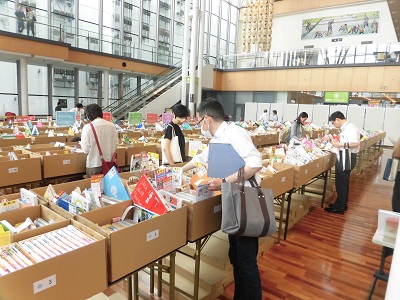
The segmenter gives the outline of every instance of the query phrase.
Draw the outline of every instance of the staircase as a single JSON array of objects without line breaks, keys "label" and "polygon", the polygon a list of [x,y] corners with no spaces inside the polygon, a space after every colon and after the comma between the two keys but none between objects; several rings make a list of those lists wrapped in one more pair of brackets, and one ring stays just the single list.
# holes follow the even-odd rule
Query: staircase
[{"label": "staircase", "polygon": [[[147,106],[156,99],[165,94],[173,88],[172,92],[176,97],[170,101],[172,101],[172,105],[164,102],[161,108],[159,104],[156,111],[153,108],[152,112],[158,112],[158,110],[162,110],[160,113],[164,112],[164,107],[170,107],[173,105],[180,100],[180,87],[182,70],[180,64],[158,75],[159,79],[151,82],[150,80],[145,83],[136,89],[130,92],[121,98],[115,101],[103,110],[106,111],[110,111],[115,118],[120,118],[128,115],[129,112],[135,111],[141,111],[145,112]],[[170,100],[172,97],[168,97]]]}]

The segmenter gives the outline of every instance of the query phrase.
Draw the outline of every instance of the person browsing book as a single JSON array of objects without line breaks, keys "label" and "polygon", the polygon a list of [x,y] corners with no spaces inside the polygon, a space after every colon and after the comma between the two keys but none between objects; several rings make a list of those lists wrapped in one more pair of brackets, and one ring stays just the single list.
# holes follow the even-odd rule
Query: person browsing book
[{"label": "person browsing book", "polygon": [[173,117],[172,121],[169,123],[165,130],[164,139],[164,146],[163,150],[168,161],[169,165],[173,165],[179,162],[173,160],[171,149],[171,141],[174,135],[178,137],[180,151],[182,160],[180,162],[186,162],[185,145],[185,139],[180,126],[185,122],[188,115],[188,110],[186,106],[181,104],[178,104],[173,107],[172,111]]},{"label": "person browsing book", "polygon": [[346,145],[351,153],[351,169],[355,168],[357,155],[360,145],[360,133],[358,129],[354,124],[347,120],[342,112],[336,111],[330,115],[329,120],[335,127],[341,129],[340,137],[340,141],[332,141],[332,145],[335,149],[337,156],[335,167],[335,183],[337,195],[337,198],[334,203],[325,208],[324,210],[331,213],[342,214],[347,211],[347,207],[349,192],[349,186],[351,170],[345,171],[343,167],[342,156],[342,151]]},{"label": "person browsing book", "polygon": [[286,142],[288,142],[293,138],[299,139],[302,137],[304,130],[304,126],[305,122],[308,118],[308,114],[305,112],[303,112],[299,114],[299,115],[294,121],[291,126],[289,130],[287,138],[286,137]]},{"label": "person browsing book", "polygon": [[[86,107],[86,117],[93,125],[95,129],[102,152],[105,161],[110,161],[117,147],[118,138],[118,134],[113,123],[102,119],[103,115],[101,107],[96,104],[91,104]],[[88,178],[95,174],[102,174],[102,163],[101,158],[91,125],[87,124],[82,128],[81,141],[81,147],[83,152],[87,154],[86,165],[86,175]]]},{"label": "person browsing book", "polygon": [[[244,173],[244,180],[250,178],[262,167],[260,154],[253,144],[250,136],[246,130],[238,126],[233,123],[229,124],[224,121],[224,111],[222,106],[215,98],[207,98],[201,102],[198,109],[198,113],[201,119],[199,123],[202,133],[205,137],[210,139],[210,143],[220,143],[231,144],[233,148],[245,162]],[[230,261],[233,267],[235,284],[235,294],[234,299],[262,300],[262,295],[261,282],[257,264],[258,242],[258,238],[232,235],[229,235],[229,255]],[[214,190],[220,190],[223,181],[237,183],[238,171],[224,178],[213,178],[209,180],[209,189]],[[208,162],[209,146],[202,153],[197,155],[183,167],[183,171],[194,168],[196,163],[206,164]]]}]

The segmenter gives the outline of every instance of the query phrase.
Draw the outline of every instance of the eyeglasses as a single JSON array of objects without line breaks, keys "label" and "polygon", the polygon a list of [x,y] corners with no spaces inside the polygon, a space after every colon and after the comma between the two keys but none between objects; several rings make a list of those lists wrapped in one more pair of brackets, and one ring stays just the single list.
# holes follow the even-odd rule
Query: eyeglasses
[{"label": "eyeglasses", "polygon": [[204,119],[205,116],[203,116],[201,120],[199,122],[198,121],[196,125],[199,126],[197,125],[201,125],[200,124]]}]

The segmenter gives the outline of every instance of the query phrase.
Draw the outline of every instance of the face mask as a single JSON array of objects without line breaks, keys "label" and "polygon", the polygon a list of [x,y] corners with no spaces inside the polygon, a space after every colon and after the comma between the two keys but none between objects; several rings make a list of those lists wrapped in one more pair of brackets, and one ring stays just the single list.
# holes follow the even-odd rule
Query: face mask
[{"label": "face mask", "polygon": [[[208,130],[204,130],[202,126],[201,127],[201,132],[205,138],[206,137],[208,139],[214,138],[213,137],[213,136],[210,132],[208,128]],[[208,126],[209,128],[209,125]]]}]

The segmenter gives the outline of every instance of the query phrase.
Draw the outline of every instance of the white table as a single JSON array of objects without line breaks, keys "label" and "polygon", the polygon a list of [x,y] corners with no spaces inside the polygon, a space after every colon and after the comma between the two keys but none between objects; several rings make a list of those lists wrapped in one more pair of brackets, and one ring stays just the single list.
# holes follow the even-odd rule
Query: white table
[{"label": "white table", "polygon": [[386,257],[387,257],[393,254],[393,250],[395,246],[395,244],[396,238],[391,237],[380,234],[377,229],[372,239],[373,243],[383,246],[382,251],[380,266],[379,270],[376,270],[373,276],[374,277],[372,285],[369,294],[368,299],[370,300],[371,298],[378,279],[383,281],[388,282],[388,280],[389,274],[384,273],[384,269],[385,261]]}]

